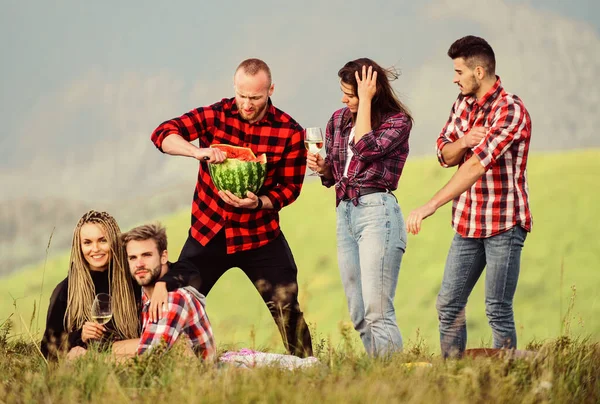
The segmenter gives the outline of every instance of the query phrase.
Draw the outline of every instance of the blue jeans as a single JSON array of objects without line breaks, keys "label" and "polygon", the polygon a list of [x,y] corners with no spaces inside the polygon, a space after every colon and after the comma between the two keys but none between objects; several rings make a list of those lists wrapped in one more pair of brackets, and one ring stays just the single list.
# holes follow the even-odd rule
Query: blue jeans
[{"label": "blue jeans", "polygon": [[393,194],[380,192],[359,197],[359,204],[355,207],[351,201],[341,201],[337,209],[337,239],[338,261],[351,319],[355,328],[358,332],[368,354],[374,356],[385,355],[402,349],[402,338],[397,323],[393,304],[401,262],[406,246],[407,239],[404,221],[398,204]]},{"label": "blue jeans", "polygon": [[513,304],[520,268],[521,252],[528,232],[518,225],[508,230],[488,238],[465,238],[457,234],[454,236],[447,259],[441,288],[437,300],[441,349],[443,357],[456,356],[460,357],[466,348],[467,332],[465,309],[469,296],[485,267],[487,267],[485,281],[485,301],[487,318],[492,330],[494,348],[517,348],[517,337],[514,323]]}]

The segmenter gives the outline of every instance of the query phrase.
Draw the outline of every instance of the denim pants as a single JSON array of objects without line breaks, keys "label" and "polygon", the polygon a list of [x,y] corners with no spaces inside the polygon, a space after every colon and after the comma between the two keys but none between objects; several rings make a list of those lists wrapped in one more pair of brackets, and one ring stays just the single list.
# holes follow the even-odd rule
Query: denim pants
[{"label": "denim pants", "polygon": [[438,311],[441,349],[443,357],[462,356],[466,346],[467,332],[465,308],[470,294],[486,266],[485,287],[485,298],[486,314],[492,330],[494,348],[516,348],[517,342],[513,310],[513,299],[516,289],[520,268],[521,252],[528,232],[518,225],[508,230],[488,238],[465,238],[455,233],[447,259],[443,279],[436,306]]},{"label": "denim pants", "polygon": [[374,356],[385,355],[402,349],[402,339],[397,323],[393,304],[401,262],[406,246],[407,237],[404,222],[400,208],[393,194],[380,192],[359,197],[357,207],[350,201],[341,201],[337,209],[337,242],[338,262],[342,281],[352,322],[361,339],[368,354]]}]

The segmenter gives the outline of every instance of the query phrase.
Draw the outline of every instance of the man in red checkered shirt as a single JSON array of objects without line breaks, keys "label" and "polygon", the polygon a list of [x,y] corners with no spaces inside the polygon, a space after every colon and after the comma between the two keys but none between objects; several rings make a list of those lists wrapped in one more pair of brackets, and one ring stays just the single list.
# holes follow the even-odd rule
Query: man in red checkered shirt
[{"label": "man in red checkered shirt", "polygon": [[[166,291],[190,284],[206,296],[221,276],[232,267],[240,267],[255,285],[277,324],[288,352],[300,356],[313,355],[310,334],[298,303],[297,268],[290,248],[279,226],[279,210],[293,202],[300,193],[306,168],[306,152],[302,127],[288,115],[274,106],[270,98],[274,90],[269,67],[260,59],[247,59],[239,65],[234,75],[235,97],[222,100],[212,105],[195,109],[179,117],[167,121],[158,126],[152,134],[152,141],[159,150],[168,154],[191,157],[199,161],[198,179],[192,205],[192,219],[188,238],[177,261],[156,286],[150,310],[150,318],[160,317],[162,303],[166,301]],[[263,185],[256,195],[249,192],[245,198],[238,198],[230,192],[218,191],[212,183],[207,164],[220,164],[226,157],[223,152],[209,146],[215,142],[250,148],[256,155],[265,154],[267,158],[267,175]],[[199,141],[199,147],[190,142]]]},{"label": "man in red checkered shirt", "polygon": [[521,251],[527,234],[532,227],[526,169],[531,133],[531,119],[521,99],[505,91],[495,71],[495,55],[490,45],[482,38],[467,36],[454,42],[447,53],[453,61],[455,73],[453,82],[459,85],[460,93],[452,108],[451,114],[437,141],[438,160],[443,167],[460,167],[448,183],[426,204],[412,212],[407,220],[407,228],[410,233],[419,234],[422,220],[432,215],[441,206],[453,199],[453,226],[456,233],[451,245],[437,302],[440,325],[440,339],[443,357],[461,356],[465,349],[467,336],[465,308],[469,295],[486,266],[485,293],[486,313],[492,330],[494,348],[517,348],[517,339],[514,322],[513,299],[519,275]]},{"label": "man in red checkered shirt", "polygon": [[[136,353],[140,355],[163,343],[167,347],[172,346],[178,338],[185,337],[187,345],[200,357],[205,360],[215,359],[215,346],[212,329],[207,315],[205,311],[205,297],[192,287],[182,287],[168,293],[167,304],[160,320],[156,322],[149,321],[148,309],[153,296],[156,281],[169,271],[167,247],[167,238],[165,228],[157,224],[139,226],[122,235],[123,242],[126,249],[129,268],[132,276],[142,288],[142,310],[141,314],[142,326],[141,338],[137,342]],[[121,344],[117,343],[113,348],[117,356],[124,354],[124,350],[119,348]]]}]

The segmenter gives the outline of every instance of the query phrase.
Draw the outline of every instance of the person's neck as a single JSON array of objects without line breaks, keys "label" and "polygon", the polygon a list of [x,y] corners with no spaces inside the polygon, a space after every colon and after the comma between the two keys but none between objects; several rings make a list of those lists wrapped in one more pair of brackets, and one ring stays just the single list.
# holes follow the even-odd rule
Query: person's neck
[{"label": "person's neck", "polygon": [[263,119],[266,114],[266,109],[265,110],[262,114],[255,119],[251,120],[248,120],[248,123],[251,124],[255,124]]},{"label": "person's neck", "polygon": [[496,77],[492,78],[486,78],[481,84],[475,96],[478,101],[482,99],[496,83]]},{"label": "person's neck", "polygon": [[153,293],[155,284],[154,283],[151,285],[143,286],[142,289],[143,293],[147,296],[149,300],[151,300]]},{"label": "person's neck", "polygon": [[[144,286],[142,286],[142,290],[149,300],[151,300],[154,290],[156,281],[158,281],[158,279],[152,283],[148,285]],[[168,263],[161,265],[161,270],[160,274],[159,279],[167,273],[169,268]]]}]

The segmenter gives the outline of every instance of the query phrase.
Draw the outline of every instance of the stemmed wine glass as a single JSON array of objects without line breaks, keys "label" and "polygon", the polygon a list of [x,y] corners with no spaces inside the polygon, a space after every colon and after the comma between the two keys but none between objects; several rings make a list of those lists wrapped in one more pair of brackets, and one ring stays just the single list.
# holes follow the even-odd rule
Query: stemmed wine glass
[{"label": "stemmed wine glass", "polygon": [[[318,154],[323,146],[323,137],[322,133],[321,128],[317,127],[305,128],[305,146],[308,151],[313,154]],[[318,175],[316,172],[311,170],[310,176]]]},{"label": "stemmed wine glass", "polygon": [[103,325],[109,322],[113,314],[112,310],[111,297],[108,293],[98,293],[95,298],[92,306],[91,313],[92,320],[97,323]]}]

